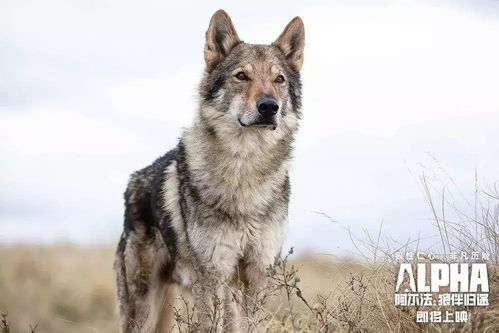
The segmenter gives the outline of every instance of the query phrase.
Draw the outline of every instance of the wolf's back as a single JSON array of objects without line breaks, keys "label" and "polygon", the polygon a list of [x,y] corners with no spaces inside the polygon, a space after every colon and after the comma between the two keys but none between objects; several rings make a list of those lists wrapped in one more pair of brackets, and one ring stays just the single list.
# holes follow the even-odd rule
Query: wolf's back
[{"label": "wolf's back", "polygon": [[125,232],[139,228],[144,228],[149,232],[155,227],[157,227],[162,213],[162,200],[161,196],[163,184],[165,180],[165,170],[171,162],[175,160],[177,156],[177,149],[173,149],[156,160],[150,165],[133,173],[130,177],[128,185],[124,195],[125,203],[125,213],[124,226]]}]

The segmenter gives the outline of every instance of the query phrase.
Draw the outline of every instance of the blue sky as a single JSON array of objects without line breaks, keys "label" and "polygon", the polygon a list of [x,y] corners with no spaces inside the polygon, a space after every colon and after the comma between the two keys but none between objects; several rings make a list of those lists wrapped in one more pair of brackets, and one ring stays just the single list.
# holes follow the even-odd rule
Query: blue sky
[{"label": "blue sky", "polygon": [[[122,225],[122,195],[129,173],[144,166],[174,146],[182,130],[189,125],[196,108],[196,88],[203,69],[203,37],[212,12],[221,7],[230,13],[240,36],[247,42],[268,43],[274,40],[292,17],[301,15],[305,23],[307,37],[304,69],[304,112],[292,170],[292,196],[288,245],[317,252],[339,252],[352,249],[346,227],[361,235],[363,228],[375,232],[382,220],[386,234],[401,240],[418,234],[434,236],[428,207],[417,179],[424,172],[437,189],[445,187],[457,193],[457,201],[473,196],[476,169],[481,187],[498,180],[499,104],[499,2],[386,1],[220,2],[216,3],[183,1],[174,5],[164,1],[61,1],[38,1],[3,1],[0,22],[0,243],[71,241],[85,244],[116,241]],[[316,212],[326,213],[338,223],[332,223]]]}]

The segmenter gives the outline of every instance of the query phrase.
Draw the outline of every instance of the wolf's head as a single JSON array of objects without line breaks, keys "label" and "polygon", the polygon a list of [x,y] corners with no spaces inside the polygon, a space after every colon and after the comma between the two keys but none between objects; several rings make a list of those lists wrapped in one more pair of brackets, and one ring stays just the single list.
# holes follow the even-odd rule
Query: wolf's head
[{"label": "wolf's head", "polygon": [[299,72],[303,63],[304,37],[304,25],[299,17],[294,18],[275,41],[269,45],[248,44],[240,40],[231,20],[227,13],[219,9],[212,17],[207,31],[204,52],[206,68],[200,89],[201,108],[200,115],[214,130],[260,131],[282,127],[296,127],[301,105],[301,85]]}]

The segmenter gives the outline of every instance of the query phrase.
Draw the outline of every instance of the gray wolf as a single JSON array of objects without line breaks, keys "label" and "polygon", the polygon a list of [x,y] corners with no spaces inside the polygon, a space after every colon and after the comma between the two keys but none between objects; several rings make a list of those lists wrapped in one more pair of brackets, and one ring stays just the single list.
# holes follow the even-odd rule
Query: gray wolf
[{"label": "gray wolf", "polygon": [[238,319],[238,311],[226,288],[236,279],[245,283],[247,293],[266,282],[267,268],[280,253],[286,230],[290,190],[288,171],[294,138],[301,112],[301,88],[300,71],[303,62],[304,40],[304,25],[299,17],[294,18],[285,28],[281,35],[270,45],[249,44],[241,41],[228,14],[221,9],[212,16],[206,35],[204,54],[206,66],[199,90],[199,108],[192,126],[183,133],[177,146],[150,165],[132,174],[125,195],[124,229],[116,253],[115,268],[123,332],[169,332],[175,286],[181,286],[191,292],[200,317],[201,332],[244,331],[244,322]]}]

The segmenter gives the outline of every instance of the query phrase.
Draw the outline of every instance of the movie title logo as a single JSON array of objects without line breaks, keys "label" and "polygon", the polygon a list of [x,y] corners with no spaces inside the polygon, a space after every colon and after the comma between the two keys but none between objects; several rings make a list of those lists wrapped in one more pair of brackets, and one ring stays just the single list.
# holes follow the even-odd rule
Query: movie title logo
[{"label": "movie title logo", "polygon": [[[483,306],[489,306],[489,277],[486,263],[480,262],[463,262],[464,260],[477,261],[487,260],[489,256],[485,253],[466,253],[462,252],[458,254],[438,255],[434,254],[412,253],[398,254],[399,258],[409,260],[413,263],[400,263],[398,272],[395,291],[395,305],[419,307],[416,313],[416,323],[437,323],[468,322],[470,313],[464,307]],[[444,260],[460,262],[431,262]],[[430,307],[439,307],[434,310]]]}]

